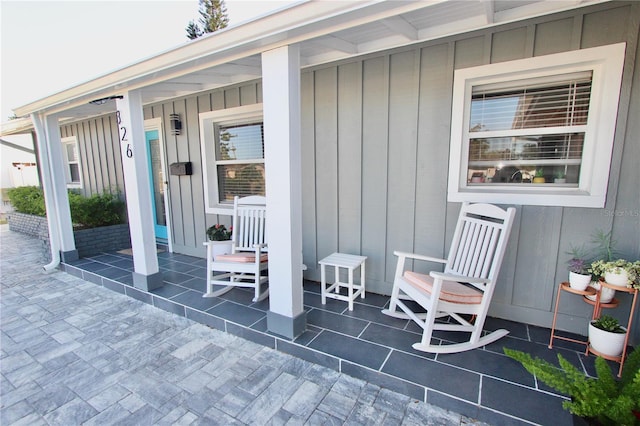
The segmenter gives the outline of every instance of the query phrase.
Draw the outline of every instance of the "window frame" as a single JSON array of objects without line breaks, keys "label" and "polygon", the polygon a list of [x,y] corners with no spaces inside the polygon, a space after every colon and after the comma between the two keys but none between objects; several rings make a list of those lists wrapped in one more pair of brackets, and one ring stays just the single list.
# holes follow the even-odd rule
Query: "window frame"
[{"label": "window frame", "polygon": [[[63,159],[65,167],[65,172],[66,188],[77,189],[83,188],[83,175],[79,148],[77,138],[76,136],[71,136],[62,138],[61,137],[61,142],[63,155]],[[68,156],[67,145],[73,145],[75,149],[77,158],[75,162],[70,162]],[[77,164],[78,170],[79,180],[76,182],[72,181],[71,164]]]},{"label": "window frame", "polygon": [[[626,43],[604,46],[456,70],[454,77],[450,147],[448,190],[448,202],[486,202],[507,204],[600,208],[604,207],[608,186]],[[593,72],[591,97],[582,156],[578,188],[549,185],[514,186],[497,184],[472,186],[467,183],[470,132],[469,125],[473,87],[485,85],[512,85],[519,80],[547,78],[551,81],[559,75],[589,71]]]},{"label": "window frame", "polygon": [[[233,205],[220,202],[217,168],[218,164],[216,157],[215,138],[215,130],[216,126],[240,125],[260,122],[264,124],[262,103],[207,112],[199,114],[200,134],[200,143],[203,162],[203,183],[205,199],[205,213],[210,214],[224,214],[228,215],[233,213]],[[237,160],[236,163],[259,163],[264,164],[264,153],[261,161],[255,160]],[[225,160],[224,164],[229,164],[229,160]]]}]

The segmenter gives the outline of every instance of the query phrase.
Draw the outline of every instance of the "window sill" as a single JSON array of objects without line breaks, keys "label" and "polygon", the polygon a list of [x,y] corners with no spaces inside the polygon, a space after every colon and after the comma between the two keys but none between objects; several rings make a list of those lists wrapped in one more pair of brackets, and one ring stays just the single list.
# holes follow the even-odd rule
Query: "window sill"
[{"label": "window sill", "polygon": [[590,208],[603,208],[605,201],[605,194],[599,195],[592,194],[574,187],[570,187],[560,184],[548,183],[550,184],[525,184],[539,187],[514,191],[510,191],[504,187],[496,188],[482,188],[479,186],[472,189],[464,189],[454,192],[448,192],[448,202],[484,202],[498,204],[504,204],[546,206],[577,207]]}]

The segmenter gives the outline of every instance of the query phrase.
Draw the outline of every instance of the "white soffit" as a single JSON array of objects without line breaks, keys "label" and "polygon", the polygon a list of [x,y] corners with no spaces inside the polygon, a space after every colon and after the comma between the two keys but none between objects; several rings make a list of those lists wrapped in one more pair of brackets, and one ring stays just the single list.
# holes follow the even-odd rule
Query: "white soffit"
[{"label": "white soffit", "polygon": [[87,104],[91,100],[117,95],[126,90],[141,89],[144,104],[155,103],[261,77],[260,52],[299,42],[302,67],[314,66],[359,55],[375,52],[543,15],[609,1],[605,0],[518,0],[464,0],[372,1],[353,0],[349,1],[310,1],[297,3],[252,21],[228,28],[185,44],[111,73],[15,109],[15,114],[21,117],[36,112],[59,113],[60,120],[75,120],[103,114],[115,110],[115,101],[99,106]]}]

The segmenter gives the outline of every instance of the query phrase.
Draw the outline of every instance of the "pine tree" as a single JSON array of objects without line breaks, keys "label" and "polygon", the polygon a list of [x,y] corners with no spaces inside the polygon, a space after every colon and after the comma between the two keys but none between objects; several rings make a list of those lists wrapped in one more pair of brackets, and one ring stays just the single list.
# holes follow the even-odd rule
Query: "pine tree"
[{"label": "pine tree", "polygon": [[187,33],[187,37],[191,40],[195,39],[199,37],[203,34],[202,31],[197,24],[192,20],[185,29]]},{"label": "pine tree", "polygon": [[228,19],[226,7],[224,0],[199,0],[199,10],[200,18],[198,22],[190,21],[188,25],[185,29],[187,33],[187,37],[192,40],[201,36],[207,33],[211,33],[223,28],[227,27],[229,21]]},{"label": "pine tree", "polygon": [[205,33],[211,33],[228,26],[228,20],[226,6],[224,0],[200,0],[200,24]]}]

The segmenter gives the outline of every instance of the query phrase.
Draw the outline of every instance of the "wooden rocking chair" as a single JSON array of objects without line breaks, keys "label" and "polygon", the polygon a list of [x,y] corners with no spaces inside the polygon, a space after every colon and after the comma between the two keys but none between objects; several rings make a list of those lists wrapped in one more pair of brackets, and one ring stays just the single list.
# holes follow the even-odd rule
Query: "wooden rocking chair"
[{"label": "wooden rocking chair", "polygon": [[[516,210],[512,207],[505,210],[491,204],[470,204],[464,203],[461,210],[448,258],[443,259],[395,251],[398,260],[389,308],[381,311],[388,315],[399,318],[409,318],[416,322],[423,330],[422,342],[413,344],[413,349],[434,353],[454,353],[473,349],[495,341],[509,333],[501,328],[482,337],[483,327],[505,251]],[[461,343],[435,345],[431,343],[432,335],[434,330],[471,332],[468,340]],[[445,264],[444,272],[430,272],[428,275],[406,270],[405,259],[441,263]],[[404,300],[412,300],[425,309],[426,313],[413,311]],[[450,322],[446,323],[436,322],[436,318],[446,317],[450,316]],[[470,316],[466,320],[462,315]]]},{"label": "wooden rocking chair", "polygon": [[[232,227],[232,242],[231,253],[216,256],[213,252],[213,244],[207,244],[207,291],[202,297],[216,297],[229,291],[234,287],[253,287],[255,291],[254,303],[264,299],[268,296],[268,287],[263,292],[261,289],[268,279],[266,272],[268,268],[266,225],[266,201],[264,196],[252,196],[241,198],[236,196],[234,200],[234,207]],[[213,286],[224,286],[223,288],[215,290]]]}]

